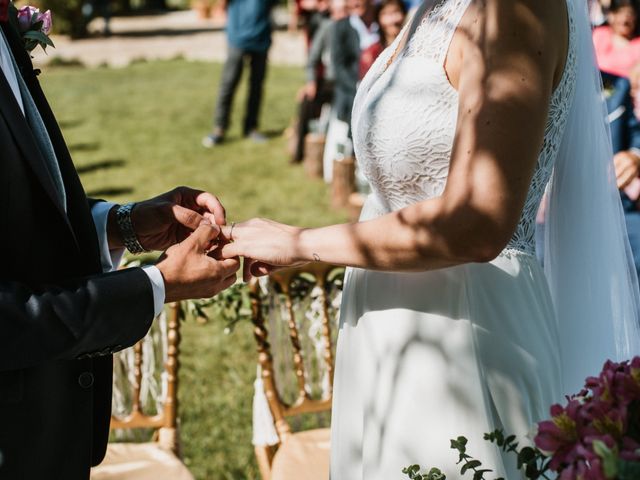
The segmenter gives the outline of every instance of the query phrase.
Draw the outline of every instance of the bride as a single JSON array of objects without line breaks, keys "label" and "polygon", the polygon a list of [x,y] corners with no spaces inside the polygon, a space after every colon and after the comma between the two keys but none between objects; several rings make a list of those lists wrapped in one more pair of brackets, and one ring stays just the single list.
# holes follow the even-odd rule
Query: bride
[{"label": "bride", "polygon": [[[348,266],[340,320],[333,402],[331,476],[332,480],[386,480],[402,478],[402,468],[414,463],[442,468],[449,480],[459,478],[456,453],[449,449],[449,439],[464,434],[469,440],[468,451],[496,474],[510,480],[520,477],[511,458],[481,439],[483,433],[498,428],[525,438],[533,423],[547,416],[549,405],[580,389],[585,376],[596,373],[606,358],[622,359],[638,352],[638,286],[629,254],[611,163],[611,154],[584,0],[427,0],[397,40],[381,55],[359,87],[354,106],[352,129],[356,156],[373,189],[358,223],[306,229],[258,219],[225,228],[230,242],[221,249],[224,257],[245,256],[245,275],[263,275],[275,268],[315,261]],[[546,189],[548,199],[544,272],[535,259],[535,216]]]}]

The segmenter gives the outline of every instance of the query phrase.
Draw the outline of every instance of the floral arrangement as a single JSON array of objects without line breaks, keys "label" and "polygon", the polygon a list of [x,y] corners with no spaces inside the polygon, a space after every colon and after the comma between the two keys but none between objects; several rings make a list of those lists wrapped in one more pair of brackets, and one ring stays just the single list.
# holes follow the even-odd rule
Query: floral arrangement
[{"label": "floral arrangement", "polygon": [[[485,440],[494,443],[504,451],[517,455],[518,466],[528,479],[591,480],[640,480],[640,357],[635,357],[631,360],[618,363],[607,361],[598,377],[587,378],[583,391],[569,398],[565,406],[557,404],[550,408],[551,419],[538,423],[533,447],[519,448],[514,436],[505,437],[503,431],[497,430],[484,436]],[[491,470],[482,468],[481,462],[471,457],[466,450],[467,439],[463,436],[451,441],[451,448],[458,451],[462,475],[469,473],[473,475],[473,480],[487,480]],[[425,474],[421,474],[419,465],[413,465],[402,470],[411,480],[446,480],[446,476],[436,467]]]},{"label": "floral arrangement", "polygon": [[20,34],[24,42],[25,49],[31,53],[37,46],[41,46],[46,53],[46,46],[56,47],[49,37],[52,27],[52,15],[50,10],[41,13],[38,8],[31,6],[25,6],[17,10],[13,7],[15,15],[10,15],[9,19]]}]

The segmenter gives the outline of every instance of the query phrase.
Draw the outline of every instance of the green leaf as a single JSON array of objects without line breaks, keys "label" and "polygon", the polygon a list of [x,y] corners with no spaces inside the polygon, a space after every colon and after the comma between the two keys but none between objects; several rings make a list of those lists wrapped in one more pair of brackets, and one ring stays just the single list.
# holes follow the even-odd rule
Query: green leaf
[{"label": "green leaf", "polygon": [[616,448],[612,449],[608,448],[605,443],[600,440],[594,440],[593,443],[594,452],[601,458],[602,462],[604,475],[609,479],[615,479],[618,473],[618,453]]},{"label": "green leaf", "polygon": [[466,451],[466,447],[467,439],[464,437],[459,437],[456,439],[451,439],[450,442],[450,448],[453,449],[457,450],[461,453],[465,453]]},{"label": "green leaf", "polygon": [[520,469],[523,465],[528,463],[536,458],[536,453],[534,449],[530,447],[524,447],[518,454],[517,461],[518,459],[518,469]]},{"label": "green leaf", "polygon": [[468,469],[474,469],[481,466],[482,465],[480,461],[478,460],[472,460],[468,462],[461,468],[461,475],[464,475]]},{"label": "green leaf", "polygon": [[474,473],[473,480],[484,480],[484,474],[487,473],[491,472],[493,470],[487,469],[483,469],[479,470]]},{"label": "green leaf", "polygon": [[435,468],[432,468],[424,478],[423,480],[446,480],[446,475],[442,473],[439,469]]},{"label": "green leaf", "polygon": [[53,43],[49,37],[40,31],[28,31],[22,36],[26,39],[30,39],[49,46],[55,47]]},{"label": "green leaf", "polygon": [[527,478],[538,478],[539,474],[539,472],[535,463],[529,463],[526,468],[525,471]]},{"label": "green leaf", "polygon": [[410,466],[409,467],[403,468],[402,472],[405,473],[415,473],[419,471],[420,470],[420,466],[416,464]]}]

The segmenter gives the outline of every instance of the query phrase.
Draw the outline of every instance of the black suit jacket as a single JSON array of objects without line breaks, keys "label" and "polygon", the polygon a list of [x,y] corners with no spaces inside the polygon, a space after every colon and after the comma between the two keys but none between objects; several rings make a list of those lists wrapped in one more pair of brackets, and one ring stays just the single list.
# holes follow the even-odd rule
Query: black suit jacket
[{"label": "black suit jacket", "polygon": [[361,53],[358,33],[351,25],[349,16],[336,22],[332,29],[330,48],[331,48],[331,60],[333,65],[335,81],[333,107],[336,111],[337,118],[350,124],[352,110],[358,83],[360,57]]},{"label": "black suit jacket", "polygon": [[59,162],[66,190],[68,210],[66,214],[54,195],[54,185],[28,125],[4,75],[0,70],[0,265],[0,479],[52,479],[71,480],[88,478],[90,465],[100,463],[106,449],[110,419],[113,352],[131,345],[145,335],[153,319],[153,291],[147,276],[140,268],[102,275],[98,240],[88,200],[78,178],[59,128],[41,89],[29,57],[13,27],[0,23],[23,76],[46,125]]}]

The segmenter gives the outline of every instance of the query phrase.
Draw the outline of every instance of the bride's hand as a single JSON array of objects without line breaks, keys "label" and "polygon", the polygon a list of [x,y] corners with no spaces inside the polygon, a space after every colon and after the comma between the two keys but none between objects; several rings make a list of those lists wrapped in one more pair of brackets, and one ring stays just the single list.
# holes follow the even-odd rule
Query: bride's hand
[{"label": "bride's hand", "polygon": [[222,234],[229,242],[222,246],[219,253],[224,259],[239,257],[245,257],[243,276],[245,281],[249,280],[251,276],[260,276],[265,275],[279,268],[300,265],[308,261],[303,257],[300,247],[300,235],[303,229],[264,219],[253,219],[245,222],[222,227]]}]

